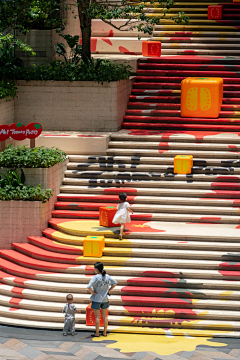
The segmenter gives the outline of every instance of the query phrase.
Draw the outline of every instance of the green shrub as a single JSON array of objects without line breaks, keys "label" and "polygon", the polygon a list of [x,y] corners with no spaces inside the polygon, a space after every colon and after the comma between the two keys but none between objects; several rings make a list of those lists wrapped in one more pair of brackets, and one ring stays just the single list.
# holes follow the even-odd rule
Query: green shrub
[{"label": "green shrub", "polygon": [[17,187],[7,185],[6,187],[2,188],[0,188],[0,200],[7,201],[13,200],[32,201],[42,201],[42,203],[46,203],[50,198],[53,194],[53,190],[51,189],[41,189],[41,186],[39,185],[35,188],[31,186],[25,186],[25,185]]},{"label": "green shrub", "polygon": [[92,59],[86,63],[82,62],[76,63],[64,62],[60,60],[53,61],[48,64],[43,64],[39,66],[34,65],[30,67],[22,69],[14,74],[15,78],[28,81],[32,80],[45,81],[71,81],[69,82],[78,81],[93,81],[101,83],[129,79],[131,72],[131,67],[127,65],[117,63],[116,61],[112,61],[105,59],[100,59],[96,60]]},{"label": "green shrub", "polygon": [[62,150],[55,148],[49,148],[39,147],[31,149],[25,146],[21,146],[14,147],[11,145],[9,145],[4,152],[0,152],[0,167],[17,168],[48,168],[53,166],[58,163],[63,162],[66,158],[66,154]]},{"label": "green shrub", "polygon": [[44,203],[48,201],[53,194],[53,189],[42,189],[40,184],[36,187],[30,186],[25,186],[24,184],[25,180],[25,176],[23,171],[21,168],[21,175],[16,171],[12,169],[7,171],[7,173],[0,175],[0,200],[7,201],[13,200],[32,201],[41,201]]},{"label": "green shrub", "polygon": [[17,88],[14,81],[6,81],[2,80],[1,82],[0,80],[0,99],[6,99],[7,102],[9,98],[15,98],[17,95]]}]

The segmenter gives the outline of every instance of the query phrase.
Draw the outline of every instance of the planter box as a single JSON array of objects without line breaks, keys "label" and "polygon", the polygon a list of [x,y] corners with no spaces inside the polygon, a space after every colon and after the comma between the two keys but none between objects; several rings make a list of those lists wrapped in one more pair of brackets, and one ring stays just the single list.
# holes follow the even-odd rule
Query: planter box
[{"label": "planter box", "polygon": [[4,99],[0,99],[0,124],[5,124],[9,125],[13,123],[14,121],[14,101],[16,100],[12,99],[7,101]]},{"label": "planter box", "polygon": [[[57,164],[51,168],[29,168],[23,170],[26,177],[25,185],[31,185],[36,186],[41,183],[42,188],[50,188],[54,190],[53,195],[49,202],[43,204],[41,201],[0,201],[0,248],[10,249],[12,242],[27,242],[27,236],[41,236],[44,229],[48,226],[48,222],[51,217],[51,213],[54,207],[64,175],[64,173],[67,167],[67,160],[63,163]],[[3,173],[7,169],[2,169]]]},{"label": "planter box", "polygon": [[18,81],[19,94],[15,102],[15,122],[21,122],[25,125],[34,121],[41,123],[45,131],[96,131],[110,132],[119,130],[123,119],[131,91],[133,79],[116,82],[106,83],[102,85],[94,82],[84,81],[80,82],[52,81],[42,82],[44,81]]},{"label": "planter box", "polygon": [[44,204],[40,202],[36,201],[0,201],[0,215],[1,219],[0,236],[0,249],[11,249],[11,243],[16,242],[20,243],[27,242],[27,236],[41,236],[43,231],[48,225],[48,221],[51,217],[52,205],[52,200],[48,201],[50,202]]}]

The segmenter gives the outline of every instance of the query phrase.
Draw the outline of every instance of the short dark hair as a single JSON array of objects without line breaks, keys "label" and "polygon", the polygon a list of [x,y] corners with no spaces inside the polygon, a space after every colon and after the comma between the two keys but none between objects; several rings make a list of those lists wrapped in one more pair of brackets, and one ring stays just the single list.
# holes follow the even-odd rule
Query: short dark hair
[{"label": "short dark hair", "polygon": [[68,294],[66,297],[67,301],[69,301],[73,300],[73,295],[72,294]]},{"label": "short dark hair", "polygon": [[127,198],[127,194],[124,192],[123,192],[119,194],[119,199],[124,202],[125,202]]}]

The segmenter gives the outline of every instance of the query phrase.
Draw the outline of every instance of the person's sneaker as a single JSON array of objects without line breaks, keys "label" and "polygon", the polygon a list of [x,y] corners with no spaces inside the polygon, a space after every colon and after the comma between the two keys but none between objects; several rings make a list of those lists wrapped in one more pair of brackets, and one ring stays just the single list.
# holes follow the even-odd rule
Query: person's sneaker
[{"label": "person's sneaker", "polygon": [[63,336],[67,336],[67,333],[63,333]]},{"label": "person's sneaker", "polygon": [[72,336],[76,335],[76,332],[72,332],[71,334]]}]

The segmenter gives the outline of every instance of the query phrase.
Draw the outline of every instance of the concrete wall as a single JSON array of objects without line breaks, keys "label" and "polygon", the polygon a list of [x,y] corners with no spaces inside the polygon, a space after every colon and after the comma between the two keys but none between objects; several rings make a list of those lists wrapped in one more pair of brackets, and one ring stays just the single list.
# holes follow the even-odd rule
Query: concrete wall
[{"label": "concrete wall", "polygon": [[39,65],[43,63],[49,63],[53,58],[54,49],[53,46],[53,30],[31,30],[25,35],[19,32],[16,33],[17,38],[18,38],[32,47],[36,55],[30,55],[25,52],[19,50],[15,50],[15,56],[20,57],[24,62],[26,66],[30,66],[34,64]]},{"label": "concrete wall", "polygon": [[1,225],[0,230],[0,249],[11,249],[11,243],[14,242],[21,242],[19,243],[27,242],[27,236],[35,235],[36,236],[41,236],[42,230],[47,227],[48,221],[51,215],[50,203],[41,204],[41,202],[11,201],[0,201],[0,221]]},{"label": "concrete wall", "polygon": [[0,201],[0,248],[10,249],[12,242],[27,242],[27,236],[35,235],[36,236],[41,236],[44,229],[48,226],[48,222],[51,217],[51,213],[54,208],[54,204],[56,201],[58,192],[64,176],[64,173],[67,167],[67,160],[63,163],[58,164],[50,168],[46,169],[42,168],[37,169],[23,169],[26,177],[26,185],[31,185],[35,186],[40,183],[43,188],[52,188],[54,191],[53,196],[50,201],[44,204],[38,201]]},{"label": "concrete wall", "polygon": [[116,82],[104,83],[103,85],[93,82],[84,81],[80,82],[58,82],[54,81],[40,82],[32,81],[28,82],[24,81],[17,81],[19,92],[18,97],[15,102],[15,122],[21,122],[25,125],[34,121],[41,123],[45,131],[52,131],[56,130],[61,131],[116,131],[120,129],[131,91],[133,79]]},{"label": "concrete wall", "polygon": [[4,124],[9,125],[13,123],[14,121],[14,99],[7,101],[4,99],[0,99],[0,124]]},{"label": "concrete wall", "polygon": [[[36,139],[36,147],[44,146],[45,147],[57,147],[62,150],[67,154],[71,154],[75,155],[80,154],[86,154],[88,155],[93,154],[106,155],[106,153],[110,139],[110,134],[95,133],[80,134],[82,133],[73,133],[69,134],[65,133],[64,134],[56,133],[47,133],[43,132],[41,136]],[[6,142],[6,145],[12,144],[15,146],[19,145],[20,146],[26,145],[29,146],[29,140],[27,139],[20,141],[16,141],[12,139],[8,139]]]}]

